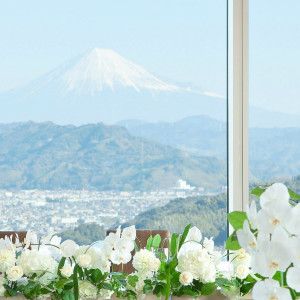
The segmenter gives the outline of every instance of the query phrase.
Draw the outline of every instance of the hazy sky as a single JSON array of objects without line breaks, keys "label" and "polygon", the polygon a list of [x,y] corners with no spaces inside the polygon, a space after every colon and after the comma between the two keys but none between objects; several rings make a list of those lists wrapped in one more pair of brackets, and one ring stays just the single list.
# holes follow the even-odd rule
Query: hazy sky
[{"label": "hazy sky", "polygon": [[[2,1],[0,8],[0,92],[19,86],[54,68],[63,62],[79,54],[87,49],[95,47],[112,49],[128,59],[143,66],[158,77],[169,82],[196,86],[202,91],[207,91],[226,95],[226,0],[89,0],[83,1],[69,0],[21,1]],[[300,113],[300,0],[250,0],[250,104],[273,110]]]}]

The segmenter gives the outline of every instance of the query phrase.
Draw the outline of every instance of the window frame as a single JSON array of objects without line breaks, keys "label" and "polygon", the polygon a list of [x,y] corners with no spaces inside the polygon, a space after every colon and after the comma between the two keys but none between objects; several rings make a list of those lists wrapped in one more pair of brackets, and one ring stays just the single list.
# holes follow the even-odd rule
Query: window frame
[{"label": "window frame", "polygon": [[228,212],[236,210],[245,211],[249,201],[249,152],[248,147],[249,143],[248,124],[249,105],[248,96],[248,36],[248,0],[228,0],[228,9],[227,13],[228,19],[228,26],[227,69],[228,73],[227,92],[228,105],[227,110],[227,114],[228,126],[227,130],[228,136],[228,153],[227,157],[228,165]]}]

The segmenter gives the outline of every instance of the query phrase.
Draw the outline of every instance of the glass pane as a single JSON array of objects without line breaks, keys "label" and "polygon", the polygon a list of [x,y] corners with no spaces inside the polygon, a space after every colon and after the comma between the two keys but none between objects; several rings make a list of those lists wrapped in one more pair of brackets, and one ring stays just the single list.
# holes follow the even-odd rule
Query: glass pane
[{"label": "glass pane", "polygon": [[279,182],[286,182],[299,192],[300,184],[300,143],[300,86],[299,82],[300,74],[300,21],[299,17],[300,7],[300,2],[292,0],[280,1],[254,0],[249,2],[249,54],[250,78],[249,82],[250,112],[250,176],[252,184]]},{"label": "glass pane", "polygon": [[34,230],[42,234],[63,231],[83,245],[101,237],[107,229],[114,228],[119,224],[136,224],[137,228],[168,229],[172,232],[181,232],[188,222],[198,226],[206,237],[215,236],[217,246],[223,246],[226,238],[227,177],[226,63],[227,59],[227,1],[212,0],[208,1],[180,0],[152,1],[134,0],[97,1],[87,3],[70,1],[28,1],[16,4],[12,0],[2,5],[0,19],[6,29],[0,32],[1,44],[0,55],[6,59],[0,61],[0,196],[2,216],[0,222],[1,230]]}]

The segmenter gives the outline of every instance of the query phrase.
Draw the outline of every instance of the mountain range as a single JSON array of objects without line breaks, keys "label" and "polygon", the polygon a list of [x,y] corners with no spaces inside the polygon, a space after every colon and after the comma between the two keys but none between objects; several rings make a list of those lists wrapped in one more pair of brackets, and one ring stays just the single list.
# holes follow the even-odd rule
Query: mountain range
[{"label": "mountain range", "polygon": [[[180,149],[196,156],[207,156],[218,157],[226,161],[227,153],[226,145],[227,141],[227,134],[226,123],[221,121],[215,120],[206,116],[193,116],[171,123],[164,122],[148,123],[136,120],[128,120],[117,123],[118,125],[123,126],[133,135],[147,138],[172,147]],[[300,128],[293,127],[289,128],[249,128],[249,143],[250,177],[252,181],[261,180],[267,180],[271,178],[281,178],[283,174],[287,177],[291,177],[300,174]]]},{"label": "mountain range", "polygon": [[[200,91],[191,86],[168,83],[158,78],[140,66],[109,49],[94,48],[66,62],[47,73],[21,87],[10,90],[0,94],[0,123],[23,122],[31,120],[37,122],[51,121],[58,124],[73,124],[78,125],[103,122],[111,124],[128,119],[139,119],[144,121],[153,122],[163,121],[168,122],[174,122],[193,115],[205,115],[224,122],[227,116],[225,95],[221,96],[213,92]],[[295,126],[300,127],[300,116],[273,112],[266,110],[252,107],[250,111],[250,127],[286,127]]]},{"label": "mountain range", "polygon": [[138,190],[142,191],[169,188],[176,186],[178,179],[183,179],[193,186],[209,189],[217,189],[226,184],[226,165],[223,160],[212,157],[195,157],[186,152],[159,143],[145,138],[132,136],[124,127],[106,125],[102,123],[79,126],[59,126],[50,122],[44,123],[27,122],[23,124],[5,125],[0,126],[0,189],[77,189],[100,190]]}]

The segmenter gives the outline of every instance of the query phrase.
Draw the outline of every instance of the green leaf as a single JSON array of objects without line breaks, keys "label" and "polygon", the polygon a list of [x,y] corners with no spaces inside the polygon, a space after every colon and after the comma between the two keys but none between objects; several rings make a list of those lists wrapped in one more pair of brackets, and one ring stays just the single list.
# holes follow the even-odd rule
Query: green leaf
[{"label": "green leaf", "polygon": [[108,282],[103,282],[102,284],[101,282],[101,287],[104,289],[108,290],[112,290],[112,285]]},{"label": "green leaf", "polygon": [[266,188],[258,187],[254,188],[251,192],[251,194],[256,196],[259,197],[265,192]]},{"label": "green leaf", "polygon": [[11,288],[6,284],[3,284],[3,286],[9,295],[13,297],[13,296],[17,296],[18,292],[17,294],[17,291]]},{"label": "green leaf", "polygon": [[96,284],[100,282],[103,276],[101,271],[98,269],[93,269],[91,275],[91,280],[94,281],[92,282]]},{"label": "green leaf", "polygon": [[219,286],[233,286],[233,283],[229,280],[228,279],[219,277],[220,278],[216,278],[216,282],[218,285]]},{"label": "green leaf", "polygon": [[158,249],[160,245],[161,241],[161,236],[158,234],[156,234],[153,239],[152,243],[152,247],[155,249]]},{"label": "green leaf", "polygon": [[156,295],[158,295],[163,291],[164,287],[162,284],[157,284],[153,290],[153,294]]},{"label": "green leaf", "polygon": [[151,247],[153,240],[153,238],[154,237],[150,236],[147,241],[146,248],[147,250],[151,251]]},{"label": "green leaf", "polygon": [[178,260],[176,256],[169,258],[167,262],[166,267],[172,270],[174,270],[176,267],[178,263]]},{"label": "green leaf", "polygon": [[172,233],[171,242],[171,256],[174,256],[176,254],[177,250],[177,243],[179,236],[179,234],[174,233],[173,235]]},{"label": "green leaf", "polygon": [[191,289],[191,287],[185,286],[182,288],[182,290],[184,293],[185,294],[196,297],[197,295],[198,297],[198,292]]},{"label": "green leaf", "polygon": [[69,279],[65,278],[61,278],[59,281],[54,284],[56,289],[59,290],[63,289],[65,285],[65,284],[69,282]]},{"label": "green leaf", "polygon": [[242,296],[243,296],[249,293],[252,289],[256,282],[249,282],[251,283],[243,284],[240,289],[240,290],[242,294]]},{"label": "green leaf", "polygon": [[133,287],[135,287],[137,282],[138,282],[138,276],[134,275],[132,276],[128,276],[128,284],[132,286]]},{"label": "green leaf", "polygon": [[187,236],[191,226],[191,224],[190,224],[186,226],[182,235],[180,239],[179,246],[178,250],[180,250],[180,249],[182,246]]},{"label": "green leaf", "polygon": [[58,275],[61,276],[61,271],[60,271],[63,267],[65,263],[66,259],[66,257],[62,257],[59,263],[58,268]]},{"label": "green leaf", "polygon": [[203,295],[209,295],[213,293],[217,288],[217,285],[214,283],[206,283],[202,286],[201,293]]},{"label": "green leaf", "polygon": [[228,250],[238,250],[242,247],[239,244],[237,237],[236,231],[234,231],[228,238],[226,242],[226,244],[225,248]]},{"label": "green leaf", "polygon": [[63,290],[62,296],[62,300],[75,300],[75,298],[73,292],[69,290],[65,290],[64,292]]},{"label": "green leaf", "polygon": [[247,214],[245,212],[237,211],[233,211],[227,215],[228,220],[231,225],[235,230],[242,229],[243,227],[244,221],[247,220]]},{"label": "green leaf", "polygon": [[148,285],[146,284],[143,289],[144,294],[147,294],[152,292],[153,291],[153,287],[150,285]]},{"label": "green leaf", "polygon": [[73,278],[74,288],[73,286],[74,292],[74,296],[75,300],[78,300],[79,298],[79,294],[78,277],[78,272],[79,266],[76,264],[73,271]]},{"label": "green leaf", "polygon": [[289,191],[290,198],[295,200],[300,201],[300,195],[296,194],[296,193],[289,189],[288,191]]}]

